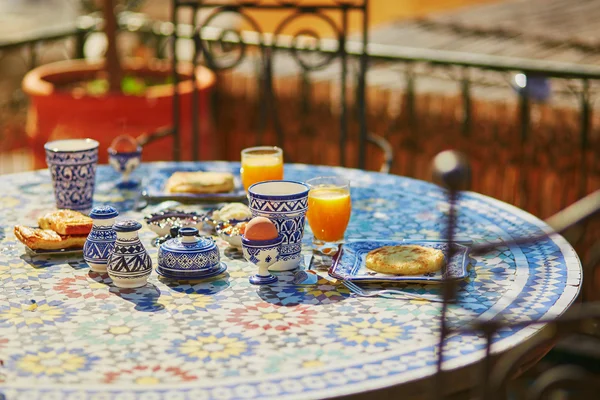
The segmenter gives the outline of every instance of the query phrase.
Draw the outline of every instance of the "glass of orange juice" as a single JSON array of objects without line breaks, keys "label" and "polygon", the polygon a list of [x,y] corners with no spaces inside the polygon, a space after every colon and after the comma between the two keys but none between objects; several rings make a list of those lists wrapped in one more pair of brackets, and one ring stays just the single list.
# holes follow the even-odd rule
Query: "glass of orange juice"
[{"label": "glass of orange juice", "polygon": [[262,146],[244,149],[241,153],[241,166],[240,173],[242,182],[245,190],[254,183],[271,180],[282,180],[284,175],[283,158],[283,152],[281,148],[272,146]]},{"label": "glass of orange juice", "polygon": [[306,182],[310,189],[308,196],[308,205],[307,218],[314,236],[313,241],[316,250],[326,254],[330,254],[336,252],[339,244],[343,242],[345,232],[349,222],[351,213],[350,181],[340,177],[331,176],[333,177],[320,177],[311,179]]}]

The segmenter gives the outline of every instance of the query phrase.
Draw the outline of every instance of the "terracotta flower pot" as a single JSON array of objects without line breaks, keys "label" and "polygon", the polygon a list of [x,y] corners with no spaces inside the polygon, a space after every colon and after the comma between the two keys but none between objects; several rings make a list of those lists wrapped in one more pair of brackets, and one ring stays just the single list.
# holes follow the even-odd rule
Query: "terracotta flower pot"
[{"label": "terracotta flower pot", "polygon": [[[125,134],[137,137],[172,125],[173,84],[165,84],[148,87],[144,95],[139,96],[114,93],[98,96],[75,93],[71,90],[59,90],[56,86],[84,80],[94,79],[103,64],[87,62],[83,60],[70,60],[43,65],[29,72],[23,79],[23,89],[30,97],[26,131],[34,154],[36,168],[46,167],[43,144],[47,141],[68,138],[92,138],[100,142],[100,162],[107,163],[107,150],[112,140],[118,135]],[[180,96],[180,114],[181,160],[190,160],[192,156],[191,112],[192,90],[192,64],[182,64],[177,69],[182,78],[178,84]],[[215,82],[215,74],[203,67],[198,67],[194,74],[199,90],[200,158],[210,158],[212,147],[210,136],[209,106],[208,95]],[[168,62],[156,61],[150,64],[128,62],[124,64],[124,71],[140,76],[166,77],[170,74]],[[144,146],[143,157],[144,161],[168,160],[172,158],[173,137],[166,137]]]}]

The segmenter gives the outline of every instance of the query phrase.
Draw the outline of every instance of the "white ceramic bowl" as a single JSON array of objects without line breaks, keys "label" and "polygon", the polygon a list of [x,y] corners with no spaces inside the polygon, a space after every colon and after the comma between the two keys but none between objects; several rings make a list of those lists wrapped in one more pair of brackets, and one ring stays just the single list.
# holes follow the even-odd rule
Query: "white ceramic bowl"
[{"label": "white ceramic bowl", "polygon": [[226,231],[229,226],[234,226],[241,224],[246,224],[249,220],[238,221],[240,220],[230,220],[228,223],[224,222],[218,223],[215,229],[218,235],[225,241],[233,247],[242,250],[242,233],[238,232],[232,234]]}]

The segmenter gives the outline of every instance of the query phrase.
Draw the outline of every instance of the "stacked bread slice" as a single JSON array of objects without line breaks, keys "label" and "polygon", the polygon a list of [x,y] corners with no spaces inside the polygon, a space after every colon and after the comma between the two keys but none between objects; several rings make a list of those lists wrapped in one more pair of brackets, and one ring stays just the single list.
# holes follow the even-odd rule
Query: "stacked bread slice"
[{"label": "stacked bread slice", "polygon": [[17,239],[30,248],[36,250],[56,250],[65,249],[82,248],[88,235],[92,228],[93,222],[91,218],[81,213],[71,210],[59,210],[48,213],[38,219],[39,228],[33,228],[20,225],[14,226],[14,232]]}]

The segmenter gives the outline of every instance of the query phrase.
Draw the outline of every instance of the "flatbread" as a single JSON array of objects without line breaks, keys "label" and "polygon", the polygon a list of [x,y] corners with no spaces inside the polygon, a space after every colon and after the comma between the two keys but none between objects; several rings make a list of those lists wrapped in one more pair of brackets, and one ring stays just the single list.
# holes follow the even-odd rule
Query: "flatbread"
[{"label": "flatbread", "polygon": [[444,255],[442,251],[433,248],[415,245],[400,245],[396,246],[386,246],[373,250],[367,254],[366,263],[367,268],[380,273],[400,275],[420,275],[435,272],[441,269],[444,263]]},{"label": "flatbread", "polygon": [[172,193],[194,193],[198,194],[211,193],[223,193],[232,191],[234,188],[234,178],[231,173],[221,172],[184,172],[180,171],[171,175],[167,181],[165,187],[165,191]]},{"label": "flatbread", "polygon": [[62,209],[48,213],[38,219],[38,223],[41,229],[45,229],[54,231],[59,234],[64,236],[73,235],[88,235],[92,229],[93,221],[90,217],[79,212],[71,210]]},{"label": "flatbread", "polygon": [[33,228],[18,225],[14,227],[14,233],[18,240],[20,241],[28,247],[35,250],[54,250],[76,248],[83,248],[87,235],[71,236],[72,235],[62,236],[52,230],[47,229]]}]

